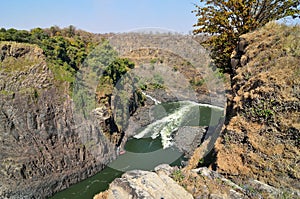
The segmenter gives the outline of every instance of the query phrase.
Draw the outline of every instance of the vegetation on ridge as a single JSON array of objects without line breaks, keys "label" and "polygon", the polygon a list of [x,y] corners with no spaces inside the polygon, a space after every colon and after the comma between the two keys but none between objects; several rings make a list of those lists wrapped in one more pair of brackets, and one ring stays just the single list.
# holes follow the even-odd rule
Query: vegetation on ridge
[{"label": "vegetation on ridge", "polygon": [[68,28],[62,29],[54,26],[48,29],[35,28],[29,31],[23,30],[17,30],[12,28],[7,30],[3,28],[0,29],[0,41],[11,41],[34,44],[38,45],[43,51],[47,59],[49,66],[54,74],[56,79],[62,81],[66,81],[72,83],[75,79],[75,73],[79,70],[80,66],[87,56],[91,49],[95,47],[101,40],[97,40],[84,35],[89,34],[83,31],[76,31],[75,27],[69,26]]}]

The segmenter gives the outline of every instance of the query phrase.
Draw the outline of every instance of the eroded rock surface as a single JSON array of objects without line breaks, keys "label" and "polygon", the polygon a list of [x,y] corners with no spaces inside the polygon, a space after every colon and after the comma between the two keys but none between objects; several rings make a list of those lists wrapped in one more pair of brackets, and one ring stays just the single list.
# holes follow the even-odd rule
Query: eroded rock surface
[{"label": "eroded rock surface", "polygon": [[[284,196],[281,190],[266,184],[257,180],[249,179],[241,184],[237,184],[231,180],[225,177],[217,172],[207,168],[208,167],[201,167],[196,169],[190,170],[186,170],[182,172],[173,173],[174,179],[177,179],[178,183],[186,188],[186,190],[192,194],[194,198],[212,198],[235,199],[261,198],[279,198]],[[288,196],[298,197],[298,195],[296,192]]]},{"label": "eroded rock surface", "polygon": [[103,197],[110,199],[117,199],[121,198],[124,199],[128,198],[137,199],[141,198],[154,199],[160,198],[169,199],[183,199],[181,198],[189,199],[193,198],[191,194],[187,192],[184,188],[178,185],[169,175],[170,174],[169,170],[170,170],[169,166],[165,166],[162,168],[157,168],[155,172],[137,170],[129,171],[122,175],[122,177],[114,180],[110,185],[109,190],[104,193],[95,196],[94,199],[98,199]]},{"label": "eroded rock surface", "polygon": [[[274,198],[282,196],[282,192],[278,189],[256,180],[249,180],[242,185],[239,185],[226,178],[220,174],[205,167],[195,169],[186,171],[180,170],[177,168],[164,164],[156,167],[154,172],[136,170],[127,172],[120,178],[115,179],[110,185],[109,189],[106,191],[96,195],[93,199],[115,199],[120,198],[124,199],[131,198],[146,198],[153,199],[162,198],[166,199],[187,198],[207,198],[238,199],[261,198]],[[294,194],[295,198],[297,195],[295,192]]]},{"label": "eroded rock surface", "polygon": [[207,131],[207,127],[192,127],[187,126],[183,127],[180,127],[177,131],[174,136],[174,144],[180,151],[184,153],[186,157],[190,157],[193,153],[196,148],[200,145],[204,138]]}]

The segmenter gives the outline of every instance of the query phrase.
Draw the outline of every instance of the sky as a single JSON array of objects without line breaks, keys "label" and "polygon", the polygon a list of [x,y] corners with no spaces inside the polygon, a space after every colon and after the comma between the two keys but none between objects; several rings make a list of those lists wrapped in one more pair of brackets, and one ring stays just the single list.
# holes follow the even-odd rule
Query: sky
[{"label": "sky", "polygon": [[29,30],[36,27],[47,28],[56,25],[62,28],[71,25],[75,26],[76,28],[96,33],[121,32],[126,32],[133,29],[146,28],[156,28],[169,29],[181,33],[189,33],[192,29],[197,20],[195,13],[190,12],[195,9],[194,3],[199,4],[199,0],[6,0],[1,2],[0,11],[1,15],[0,22],[0,27],[22,29]]}]

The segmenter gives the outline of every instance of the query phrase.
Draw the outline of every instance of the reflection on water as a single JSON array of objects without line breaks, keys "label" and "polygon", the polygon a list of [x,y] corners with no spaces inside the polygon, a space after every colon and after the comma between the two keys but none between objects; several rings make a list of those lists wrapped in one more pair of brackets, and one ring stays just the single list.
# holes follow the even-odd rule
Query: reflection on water
[{"label": "reflection on water", "polygon": [[92,199],[94,195],[98,194],[98,193],[107,189],[109,185],[109,183],[113,181],[116,178],[121,176],[123,172],[121,171],[116,170],[109,167],[106,167],[105,169],[93,176],[76,184],[73,185],[67,189],[60,192],[51,197],[53,199]]},{"label": "reflection on water", "polygon": [[161,140],[158,138],[154,140],[150,138],[146,138],[144,139],[129,139],[125,146],[126,152],[111,163],[103,170],[95,175],[72,186],[65,190],[58,193],[54,195],[51,199],[88,199],[92,198],[96,194],[107,189],[109,185],[115,178],[119,177],[126,171],[136,169],[148,170],[152,170],[158,165],[164,163],[174,165],[179,165],[183,159],[183,154],[174,148],[162,149]]}]

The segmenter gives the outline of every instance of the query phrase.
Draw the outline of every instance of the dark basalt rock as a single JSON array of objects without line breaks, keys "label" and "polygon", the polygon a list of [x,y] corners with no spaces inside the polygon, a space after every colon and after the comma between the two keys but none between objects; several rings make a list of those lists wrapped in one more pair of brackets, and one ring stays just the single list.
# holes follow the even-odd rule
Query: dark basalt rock
[{"label": "dark basalt rock", "polygon": [[207,131],[207,127],[191,127],[188,126],[184,127],[180,127],[174,136],[174,144],[180,151],[184,153],[186,157],[191,157],[195,149],[200,145],[204,138]]},{"label": "dark basalt rock", "polygon": [[13,43],[4,44],[0,43],[1,55],[1,60],[5,62],[7,58],[13,57],[17,59],[27,59],[29,63],[22,69],[0,71],[0,79],[6,83],[1,83],[0,98],[0,198],[11,198],[15,199],[26,198],[45,198],[69,186],[94,174],[99,171],[107,164],[116,157],[115,154],[114,145],[108,141],[102,133],[101,129],[96,121],[86,121],[79,115],[74,112],[73,103],[64,90],[68,89],[67,85],[54,86],[56,83],[39,48],[33,45]]}]

